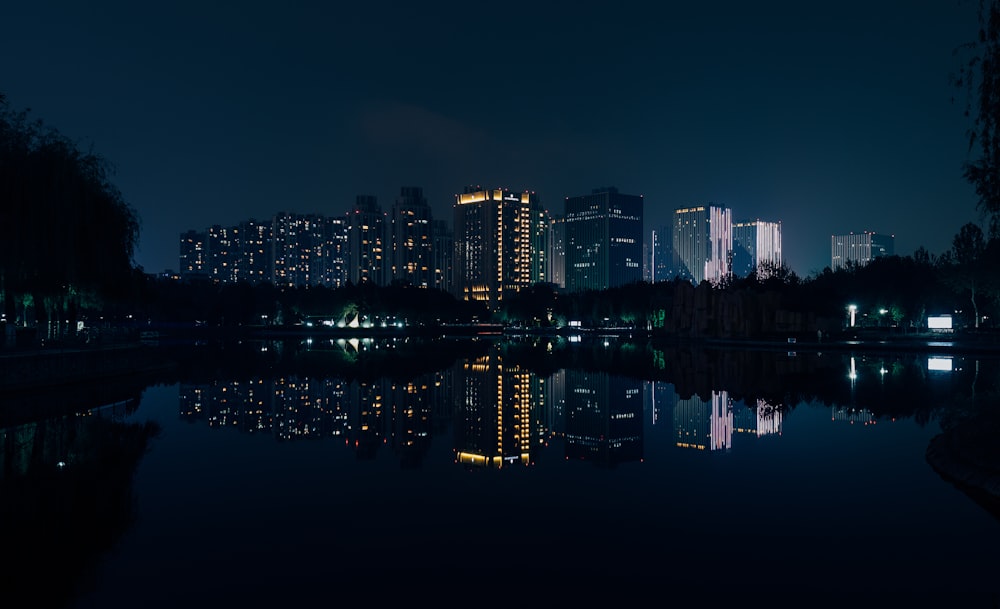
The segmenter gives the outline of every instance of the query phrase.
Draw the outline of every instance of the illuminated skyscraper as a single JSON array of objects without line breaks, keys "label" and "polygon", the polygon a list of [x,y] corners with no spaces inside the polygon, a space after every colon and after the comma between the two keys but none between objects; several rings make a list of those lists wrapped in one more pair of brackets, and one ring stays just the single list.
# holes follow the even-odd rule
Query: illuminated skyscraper
[{"label": "illuminated skyscraper", "polygon": [[376,285],[384,285],[386,274],[386,217],[378,205],[376,197],[371,195],[358,195],[354,206],[347,214],[348,280],[356,284],[371,280]]},{"label": "illuminated skyscraper", "polygon": [[730,258],[732,251],[732,211],[728,208],[710,204],[706,205],[676,209],[674,213],[673,236],[673,245],[677,254],[678,276],[698,284],[705,280],[714,283],[719,282],[730,274]]},{"label": "illuminated skyscraper", "polygon": [[866,231],[861,233],[850,233],[846,235],[832,235],[831,240],[831,269],[836,270],[850,263],[863,266],[867,264],[874,259],[883,256],[890,256],[894,254],[894,236]]},{"label": "illuminated skyscraper", "polygon": [[326,244],[329,237],[329,222],[325,217],[313,214],[298,214],[281,212],[275,215],[272,224],[272,233],[271,248],[273,264],[272,273],[272,283],[277,287],[298,287],[318,285],[326,285],[325,273],[327,265],[325,258]]},{"label": "illuminated skyscraper", "polygon": [[180,235],[179,271],[182,279],[207,278],[208,259],[207,244],[207,231],[187,230]]},{"label": "illuminated skyscraper", "polygon": [[234,238],[235,230],[231,227],[224,227],[220,225],[212,225],[207,229],[208,274],[215,283],[234,283],[237,279],[236,271],[237,267],[238,247]]},{"label": "illuminated skyscraper", "polygon": [[649,271],[649,282],[671,281],[678,273],[678,264],[676,252],[673,246],[673,229],[671,225],[665,225],[652,230],[650,234]]},{"label": "illuminated skyscraper", "polygon": [[627,195],[619,193],[615,187],[593,189],[590,195],[565,198],[565,255],[566,287],[568,291],[589,290],[601,290],[642,280],[643,195]]},{"label": "illuminated skyscraper", "polygon": [[504,298],[531,284],[544,267],[539,267],[538,260],[544,260],[544,253],[536,250],[538,246],[538,227],[540,203],[536,194],[529,192],[514,192],[504,189],[487,190],[476,187],[467,187],[464,193],[457,195],[454,207],[454,272],[453,293],[464,300],[484,302],[492,311],[498,309]]},{"label": "illuminated skyscraper", "polygon": [[551,225],[552,226],[549,253],[549,261],[548,279],[551,283],[560,288],[566,288],[565,271],[565,216],[559,215],[552,218]]},{"label": "illuminated skyscraper", "polygon": [[433,244],[431,249],[432,255],[432,261],[433,287],[446,292],[452,293],[454,240],[452,231],[446,220],[433,220],[432,226]]},{"label": "illuminated skyscraper", "polygon": [[761,278],[782,265],[781,234],[781,223],[764,221],[759,219],[751,220],[733,223],[733,248],[732,271],[735,276],[745,277],[755,270]]},{"label": "illuminated skyscraper", "polygon": [[405,282],[417,287],[429,287],[434,283],[432,254],[433,248],[432,211],[420,187],[403,187],[392,208],[389,230],[390,271],[391,279]]},{"label": "illuminated skyscraper", "polygon": [[239,258],[237,262],[237,280],[255,284],[266,281],[270,281],[272,265],[271,255],[272,221],[258,221],[252,218],[242,222],[236,227],[237,243]]}]

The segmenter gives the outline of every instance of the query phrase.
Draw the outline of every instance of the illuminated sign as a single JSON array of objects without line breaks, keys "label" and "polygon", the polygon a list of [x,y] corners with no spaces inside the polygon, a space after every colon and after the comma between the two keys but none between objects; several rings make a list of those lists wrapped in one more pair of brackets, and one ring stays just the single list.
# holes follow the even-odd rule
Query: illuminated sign
[{"label": "illuminated sign", "polygon": [[939,316],[928,316],[928,329],[945,329],[949,330],[952,329],[952,317],[949,315],[943,315]]},{"label": "illuminated sign", "polygon": [[953,367],[951,358],[941,357],[929,357],[927,365],[929,371],[952,371]]}]

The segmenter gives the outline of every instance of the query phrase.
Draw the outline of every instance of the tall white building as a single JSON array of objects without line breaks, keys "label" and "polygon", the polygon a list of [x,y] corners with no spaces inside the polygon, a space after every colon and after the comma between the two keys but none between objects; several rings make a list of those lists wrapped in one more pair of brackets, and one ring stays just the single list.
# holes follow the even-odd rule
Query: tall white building
[{"label": "tall white building", "polygon": [[676,209],[674,213],[673,226],[673,245],[678,266],[677,275],[696,284],[706,280],[715,284],[727,277],[730,272],[730,258],[733,247],[733,227],[731,210],[726,207],[710,204]]},{"label": "tall white building", "polygon": [[890,256],[894,254],[894,235],[880,234],[868,231],[858,233],[851,233],[844,235],[832,235],[831,240],[831,269],[836,270],[850,263],[862,266],[881,256]]},{"label": "tall white building", "polygon": [[733,223],[733,257],[732,262],[734,275],[745,277],[756,270],[760,278],[766,277],[769,271],[782,266],[782,239],[780,222],[772,222],[756,219]]}]

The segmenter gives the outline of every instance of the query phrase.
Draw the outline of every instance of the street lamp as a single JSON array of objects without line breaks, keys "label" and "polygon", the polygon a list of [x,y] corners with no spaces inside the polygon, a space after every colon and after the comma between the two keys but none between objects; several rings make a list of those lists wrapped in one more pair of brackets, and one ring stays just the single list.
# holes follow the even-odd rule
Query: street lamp
[{"label": "street lamp", "polygon": [[850,327],[854,327],[856,318],[857,306],[853,304],[849,305],[848,304],[848,308],[850,316]]}]

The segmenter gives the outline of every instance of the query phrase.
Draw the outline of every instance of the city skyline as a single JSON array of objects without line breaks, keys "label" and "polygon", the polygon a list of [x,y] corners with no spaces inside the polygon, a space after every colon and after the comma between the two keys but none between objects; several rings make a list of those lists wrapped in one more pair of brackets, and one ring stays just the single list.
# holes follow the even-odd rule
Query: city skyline
[{"label": "city skyline", "polygon": [[672,281],[675,277],[699,283],[704,279],[714,283],[731,274],[745,278],[753,269],[766,273],[783,264],[781,223],[759,219],[733,221],[731,209],[714,206],[676,209],[674,224],[643,230],[643,197],[621,193],[614,185],[595,189],[589,195],[567,198],[562,214],[543,208],[533,193],[467,186],[464,193],[457,196],[452,221],[433,217],[421,187],[404,186],[390,209],[383,209],[374,196],[358,195],[354,206],[341,215],[279,213],[270,219],[246,218],[235,224],[214,224],[204,229],[190,228],[179,234],[177,267],[166,269],[164,275],[182,278],[206,278],[225,283],[268,282],[281,286],[323,285],[333,287],[369,280],[379,286],[399,281],[418,286],[439,288],[465,300],[484,300],[495,309],[503,295],[540,282],[549,283],[570,291],[613,288],[638,281]]},{"label": "city skyline", "polygon": [[949,79],[962,63],[953,51],[977,35],[976,4],[959,1],[929,5],[851,2],[820,8],[791,2],[665,7],[665,18],[653,19],[645,5],[580,3],[571,8],[510,3],[502,11],[459,3],[333,7],[299,5],[278,11],[264,4],[146,7],[112,1],[93,7],[47,0],[3,8],[4,21],[17,24],[0,43],[1,85],[12,110],[24,109],[114,165],[113,180],[142,222],[135,262],[151,273],[176,266],[176,237],[186,229],[287,212],[333,216],[350,206],[358,195],[372,195],[387,209],[402,186],[421,186],[436,218],[450,218],[455,196],[468,184],[535,192],[546,209],[558,210],[564,200],[608,183],[645,198],[645,231],[666,224],[673,209],[714,203],[732,209],[735,219],[761,217],[783,224],[783,259],[803,278],[829,265],[829,236],[864,231],[895,234],[897,254],[909,255],[919,247],[943,254],[962,225],[979,219],[973,190],[961,175],[968,157],[963,99]]}]

